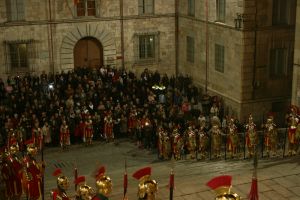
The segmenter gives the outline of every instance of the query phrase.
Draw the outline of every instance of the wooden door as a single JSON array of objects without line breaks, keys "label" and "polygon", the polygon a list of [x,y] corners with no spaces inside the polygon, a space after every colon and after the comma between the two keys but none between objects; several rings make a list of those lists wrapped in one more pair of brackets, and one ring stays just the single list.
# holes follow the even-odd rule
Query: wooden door
[{"label": "wooden door", "polygon": [[101,44],[98,40],[94,38],[88,37],[89,38],[84,38],[78,41],[75,46],[74,49],[74,67],[83,67],[85,66],[89,68],[97,68],[103,65],[103,48]]}]

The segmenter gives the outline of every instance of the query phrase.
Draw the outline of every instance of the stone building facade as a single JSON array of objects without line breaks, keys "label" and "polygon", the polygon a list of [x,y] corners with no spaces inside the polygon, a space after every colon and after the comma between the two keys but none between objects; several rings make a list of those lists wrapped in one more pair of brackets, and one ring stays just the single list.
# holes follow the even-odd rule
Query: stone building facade
[{"label": "stone building facade", "polygon": [[[38,74],[43,71],[50,72],[54,72],[73,69],[76,64],[75,48],[79,41],[84,40],[94,39],[100,48],[100,65],[110,65],[116,67],[121,67],[123,63],[128,68],[138,72],[147,67],[153,70],[157,68],[170,74],[174,73],[175,58],[174,27],[174,0],[156,0],[155,3],[150,0],[145,1],[129,0],[124,1],[116,0],[65,0],[61,1],[49,0],[44,1],[30,0],[12,0],[14,1],[0,1],[0,40],[2,44],[0,48],[1,55],[0,59],[1,65],[0,73],[8,75],[11,74],[29,72]],[[10,55],[12,46],[19,46],[20,49],[24,43],[26,47],[27,57],[27,62],[24,68],[24,63],[16,63],[20,66],[15,66]],[[139,40],[144,40],[144,45],[142,51],[142,58],[139,57]],[[84,65],[90,65],[93,61],[88,58],[82,58],[86,59]],[[146,45],[155,46],[152,49]],[[152,52],[145,52],[150,48]],[[16,8],[17,3],[20,8]],[[151,42],[155,44],[147,44]],[[121,30],[123,26],[123,33]]]},{"label": "stone building facade", "polygon": [[252,113],[255,119],[262,119],[267,112],[272,111],[283,117],[282,111],[289,105],[291,96],[295,22],[296,0],[160,0],[47,0],[43,1],[33,0],[6,0],[0,2],[0,73],[4,77],[8,75],[29,72],[38,74],[44,71],[54,73],[63,70],[69,70],[79,66],[87,66],[110,65],[116,67],[123,67],[139,74],[144,68],[155,70],[172,75],[181,73],[190,75],[196,84],[203,89],[203,93],[221,96],[224,102],[224,113],[245,120],[248,114]]},{"label": "stone building facade", "polygon": [[292,104],[297,105],[299,108],[300,106],[300,1],[297,1],[297,11],[296,22],[295,41],[294,60],[293,82],[292,99]]},{"label": "stone building facade", "polygon": [[[222,96],[224,100],[224,113],[236,116],[242,120],[246,120],[247,116],[252,113],[257,122],[261,122],[266,116],[268,112],[275,112],[278,122],[283,123],[286,110],[290,103],[293,62],[293,56],[295,21],[295,13],[296,1],[292,0],[287,1],[275,0],[243,0],[239,1],[233,0],[220,0],[212,1],[201,0],[195,1],[195,9],[194,14],[189,12],[191,1],[180,1],[180,16],[179,29],[180,41],[179,50],[182,54],[179,66],[181,72],[191,74],[196,82],[204,88],[208,93],[215,94]],[[189,51],[186,50],[189,37],[194,38],[194,60],[188,58]]]}]

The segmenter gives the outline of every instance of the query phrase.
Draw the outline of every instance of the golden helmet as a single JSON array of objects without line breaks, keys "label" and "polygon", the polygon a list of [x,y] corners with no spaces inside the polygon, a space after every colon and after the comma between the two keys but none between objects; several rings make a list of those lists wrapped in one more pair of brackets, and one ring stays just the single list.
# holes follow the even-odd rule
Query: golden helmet
[{"label": "golden helmet", "polygon": [[57,186],[59,190],[67,190],[69,187],[69,181],[67,177],[63,175],[62,174],[62,170],[59,168],[57,168],[53,173],[52,175],[57,177]]},{"label": "golden helmet", "polygon": [[208,182],[205,184],[216,192],[216,195],[215,200],[240,200],[240,196],[235,193],[231,192],[231,183],[232,177],[227,175],[222,175],[224,176],[219,176],[212,179]]},{"label": "golden helmet", "polygon": [[94,192],[93,191],[92,187],[89,186],[85,184],[85,176],[79,176],[79,178],[78,176],[74,182],[74,184],[78,186],[77,192],[77,196],[82,200],[90,200],[93,195]]},{"label": "golden helmet", "polygon": [[9,148],[9,152],[12,154],[15,154],[19,152],[19,145],[16,143],[12,144]]},{"label": "golden helmet", "polygon": [[138,186],[138,198],[140,199],[155,200],[158,189],[158,183],[150,178],[151,174],[151,169],[150,167],[146,167],[136,171],[133,175],[133,177],[140,181],[139,185]]},{"label": "golden helmet", "polygon": [[105,168],[106,167],[102,166],[96,171],[95,179],[96,177],[96,181],[97,193],[99,193],[107,197],[111,194],[112,190],[112,181],[109,176],[105,176]]},{"label": "golden helmet", "polygon": [[38,150],[34,143],[34,140],[32,139],[28,140],[24,143],[27,145],[27,153],[31,155],[36,155]]}]

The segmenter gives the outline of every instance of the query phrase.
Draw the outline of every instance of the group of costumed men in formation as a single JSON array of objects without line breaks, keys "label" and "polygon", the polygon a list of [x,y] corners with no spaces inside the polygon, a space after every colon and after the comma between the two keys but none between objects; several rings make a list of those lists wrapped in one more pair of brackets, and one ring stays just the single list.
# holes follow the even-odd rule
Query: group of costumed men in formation
[{"label": "group of costumed men in formation", "polygon": [[[198,119],[198,124],[191,123],[183,133],[180,133],[180,127],[176,125],[170,133],[161,127],[158,130],[158,145],[159,157],[162,159],[170,159],[173,155],[176,160],[182,159],[186,149],[189,152],[191,159],[196,159],[196,154],[200,155],[200,159],[206,159],[210,151],[213,158],[221,158],[222,137],[226,137],[226,150],[232,159],[233,158],[238,157],[239,149],[244,142],[249,158],[253,157],[255,148],[258,144],[258,138],[257,127],[253,120],[252,114],[250,114],[247,122],[244,126],[245,130],[245,141],[241,141],[241,136],[239,132],[234,118],[228,118],[225,127],[222,127],[219,119],[216,115],[212,115],[209,128],[208,128],[206,119],[202,114]],[[288,130],[288,155],[296,155],[300,140],[300,122],[299,108],[294,105],[290,107],[290,112],[287,116]],[[276,156],[278,143],[278,138],[277,127],[274,121],[274,116],[271,112],[267,118],[266,122],[261,127],[263,130],[263,141],[264,150],[269,158],[271,156]]]},{"label": "group of costumed men in formation", "polygon": [[[27,147],[27,153],[24,157],[23,162],[17,155],[19,150],[17,144],[11,144],[9,152],[2,152],[1,157],[1,172],[2,178],[6,186],[6,190],[0,194],[3,197],[7,200],[20,200],[24,192],[28,200],[37,200],[44,199],[43,182],[43,175],[45,167],[43,163],[38,161],[34,158],[38,151],[38,149],[32,141],[26,141]],[[68,195],[67,191],[70,186],[70,182],[67,176],[63,175],[62,171],[59,167],[53,172],[53,176],[57,177],[57,188],[53,189],[50,194],[52,200],[108,200],[112,192],[112,181],[110,177],[105,174],[105,167],[101,166],[94,173],[96,189],[86,184],[86,178],[75,173],[75,178],[74,182],[76,190],[76,194],[71,196]],[[158,183],[151,178],[151,167],[146,167],[136,171],[132,176],[139,181],[137,195],[137,199],[142,200],[155,200],[158,189]],[[238,200],[241,198],[236,194],[231,191],[231,176],[219,176],[214,178],[207,183],[207,186],[216,191],[216,200]],[[173,199],[174,179],[174,173],[171,171],[169,183],[170,193],[170,199]],[[123,200],[127,200],[127,189],[128,181],[127,172],[124,173],[124,195]],[[257,197],[257,181],[254,185],[255,191],[251,187],[250,195]],[[251,200],[256,198],[248,198]]]},{"label": "group of costumed men in formation", "polygon": [[[43,194],[43,176],[45,165],[35,159],[35,155],[38,153],[39,149],[43,147],[32,138],[24,143],[27,145],[26,155],[20,158],[20,151],[18,141],[10,139],[7,147],[2,149],[0,162],[1,176],[1,182],[5,184],[5,188],[0,195],[9,200],[18,200],[25,193],[28,200],[39,200]],[[92,199],[95,200],[107,200],[112,190],[112,181],[109,177],[105,175],[105,169],[102,165],[95,174],[96,184],[96,190],[86,184],[85,177],[76,175],[74,183],[77,189],[75,199],[82,200]],[[146,167],[134,173],[133,177],[139,180],[138,191],[138,199],[142,199],[155,200],[158,186],[156,181],[151,179],[151,167]],[[296,154],[297,145],[299,141],[299,117],[297,107],[291,106],[291,112],[288,116],[289,126],[288,132],[289,150],[290,155]],[[239,199],[240,197],[230,191],[231,180],[231,176],[221,176],[213,179],[207,183],[208,186],[217,191],[217,195],[216,199]],[[187,131],[188,147],[192,158],[195,158],[196,144],[196,134],[199,134],[199,151],[204,155],[206,146],[205,141],[208,136],[205,127],[205,121],[201,121],[199,130],[196,132],[192,125]],[[67,200],[72,198],[67,195],[66,191],[69,186],[69,181],[67,177],[63,175],[61,169],[56,169],[53,175],[57,177],[57,188],[52,191],[51,194],[53,200]],[[247,131],[246,136],[246,143],[248,148],[249,156],[253,156],[257,159],[256,151],[257,139],[256,127],[250,114],[246,127]],[[275,151],[276,126],[273,121],[273,117],[269,116],[266,123],[262,126],[267,129],[264,140],[268,152]],[[220,157],[220,137],[221,133],[219,121],[216,117],[213,117],[210,132],[212,139],[214,156]],[[229,120],[227,129],[228,149],[233,157],[236,154],[237,138],[236,128],[233,119]],[[180,159],[181,144],[183,139],[176,128],[172,136],[173,143],[168,143],[173,146],[174,159]],[[161,156],[166,156],[166,147],[163,141],[159,145]],[[169,186],[172,191],[174,186],[174,174],[171,172]],[[127,181],[127,173],[124,176],[124,199],[126,199]],[[170,137],[160,129],[159,134],[159,140],[167,140],[161,138]],[[255,186],[252,193],[257,193]]]}]

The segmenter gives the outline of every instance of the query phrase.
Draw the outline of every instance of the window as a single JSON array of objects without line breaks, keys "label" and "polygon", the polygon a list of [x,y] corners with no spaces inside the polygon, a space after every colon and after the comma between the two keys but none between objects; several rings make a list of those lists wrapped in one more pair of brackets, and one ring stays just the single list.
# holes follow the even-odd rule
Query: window
[{"label": "window", "polygon": [[95,0],[77,0],[76,8],[77,12],[77,16],[81,17],[82,16],[96,16],[96,5]]},{"label": "window", "polygon": [[215,44],[215,70],[223,73],[224,71],[224,53],[225,49],[224,46],[217,44]]},{"label": "window", "polygon": [[195,0],[188,0],[188,15],[191,16],[195,16]]},{"label": "window", "polygon": [[281,25],[288,24],[289,12],[289,11],[291,0],[273,0],[273,25]]},{"label": "window", "polygon": [[9,46],[9,51],[10,59],[11,69],[28,68],[28,48],[27,43],[11,43],[7,45]]},{"label": "window", "polygon": [[270,67],[269,71],[271,79],[272,78],[279,78],[286,75],[287,71],[287,49],[283,48],[278,48],[276,49],[272,49],[270,55]]},{"label": "window", "polygon": [[139,37],[139,59],[154,59],[155,57],[155,36],[153,35],[142,35],[140,36]]},{"label": "window", "polygon": [[143,14],[153,14],[154,12],[154,0],[138,0],[139,13],[140,15]]},{"label": "window", "polygon": [[7,19],[10,21],[20,21],[25,19],[24,8],[24,0],[8,0],[6,1],[7,9]]},{"label": "window", "polygon": [[193,63],[194,63],[194,39],[193,37],[187,36],[187,48],[186,46],[187,52],[187,61]]},{"label": "window", "polygon": [[217,21],[221,22],[225,22],[226,8],[226,0],[216,0],[216,8],[217,16],[216,14],[217,18]]},{"label": "window", "polygon": [[147,64],[151,63],[155,63],[159,62],[159,32],[143,32],[139,33],[135,33],[134,36],[133,44],[134,48],[134,52],[135,62],[141,64],[147,63]]}]

